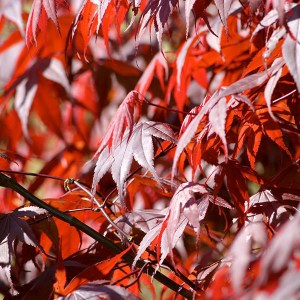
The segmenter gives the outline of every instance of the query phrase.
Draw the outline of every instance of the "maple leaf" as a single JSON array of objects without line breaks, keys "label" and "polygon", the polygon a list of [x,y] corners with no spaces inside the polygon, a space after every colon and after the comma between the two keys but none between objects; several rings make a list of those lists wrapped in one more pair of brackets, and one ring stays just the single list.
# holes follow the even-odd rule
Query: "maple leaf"
[{"label": "maple leaf", "polygon": [[[153,241],[158,236],[158,244],[160,244],[160,251],[158,251],[158,257],[160,257],[159,265],[161,265],[170,252],[173,263],[173,257],[172,250],[182,235],[185,228],[188,224],[197,232],[199,230],[201,222],[205,217],[210,202],[216,205],[231,209],[232,207],[224,200],[220,197],[215,197],[211,196],[204,185],[188,182],[186,182],[178,187],[172,198],[169,206],[165,213],[165,216],[161,223],[154,225],[146,234],[140,244],[134,263],[135,264],[142,254]],[[198,193],[201,195],[197,200],[194,194]]]},{"label": "maple leaf", "polygon": [[109,36],[110,26],[117,25],[117,31],[120,31],[120,27],[124,19],[129,8],[129,3],[126,1],[104,0],[84,0],[79,10],[73,23],[72,30],[72,38],[74,38],[76,32],[80,33],[83,40],[84,56],[88,46],[89,41],[95,32],[98,33],[101,26],[102,28],[102,32],[104,39],[105,45],[108,52],[110,54],[109,45]]},{"label": "maple leaf", "polygon": [[90,266],[85,269],[72,279],[63,292],[66,294],[73,293],[74,291],[78,291],[81,287],[85,286],[90,283],[96,281],[94,280],[104,279],[122,259],[123,256],[131,250],[131,246],[130,246],[120,253],[116,255],[110,259],[104,260],[100,262]]},{"label": "maple leaf", "polygon": [[38,88],[39,79],[40,73],[46,78],[63,86],[68,94],[70,90],[70,86],[63,67],[62,62],[54,58],[49,61],[49,59],[44,59],[38,60],[21,76],[16,79],[13,83],[9,89],[10,90],[16,88],[15,101],[15,108],[21,122],[23,132],[26,138],[30,140],[27,126],[29,114]]},{"label": "maple leaf", "polygon": [[21,217],[33,217],[38,215],[47,213],[47,211],[43,209],[37,207],[29,206],[30,207],[21,208],[17,210],[10,214],[2,215],[0,220],[1,226],[0,238],[1,242],[0,248],[1,256],[1,264],[8,264],[11,258],[14,253],[14,244],[16,239],[24,243],[32,246],[36,246],[42,249],[34,234],[29,226],[26,221],[22,220]]},{"label": "maple leaf", "polygon": [[26,28],[26,44],[29,45],[33,37],[34,42],[37,44],[37,33],[38,29],[44,31],[47,25],[48,19],[51,19],[54,23],[57,29],[60,30],[60,29],[57,17],[57,12],[58,8],[62,6],[65,2],[65,0],[34,0],[29,16]]},{"label": "maple leaf", "polygon": [[233,2],[232,0],[214,0],[216,6],[219,12],[220,17],[223,24],[225,28],[227,34],[228,34],[227,19],[228,16],[230,11],[230,8]]},{"label": "maple leaf", "polygon": [[24,27],[22,17],[22,5],[21,0],[13,0],[15,1],[7,0],[2,0],[0,3],[0,17],[3,16],[15,23],[20,31],[23,36],[24,34]]},{"label": "maple leaf", "polygon": [[[274,115],[271,109],[271,101],[272,95],[277,83],[281,76],[282,72],[282,68],[274,72],[273,72],[271,76],[266,85],[266,87],[264,93],[265,98],[270,116],[271,116],[274,121],[277,121],[277,119]],[[276,60],[278,59],[275,59],[272,65],[276,64]]]},{"label": "maple leaf", "polygon": [[108,129],[102,140],[96,153],[96,155],[102,152],[105,147],[108,147],[108,151],[109,150],[116,148],[122,141],[124,134],[125,130],[128,129],[127,139],[129,139],[132,133],[134,124],[138,121],[141,115],[142,101],[139,97],[138,92],[132,90],[126,97],[121,104],[118,109],[108,127]]},{"label": "maple leaf", "polygon": [[118,145],[110,150],[108,146],[103,149],[98,158],[94,172],[93,185],[92,192],[95,193],[97,184],[107,171],[111,169],[113,180],[116,182],[120,198],[122,199],[124,195],[124,184],[130,170],[130,168],[133,158],[144,168],[152,174],[157,182],[161,182],[154,168],[153,164],[154,148],[152,138],[155,137],[175,143],[176,141],[172,130],[167,124],[151,122],[142,122],[133,126],[132,131],[131,129],[127,129],[124,134],[123,139]]},{"label": "maple leaf", "polygon": [[252,248],[255,242],[256,248],[260,247],[263,249],[267,246],[268,238],[266,230],[264,224],[261,222],[253,222],[244,227],[238,234],[231,245],[231,246],[227,255],[227,258],[232,260],[231,265],[230,272],[232,280],[232,284],[237,293],[240,293],[242,290],[242,285],[245,275],[250,263],[258,254],[254,255]]},{"label": "maple leaf", "polygon": [[81,286],[76,290],[67,295],[62,297],[58,297],[57,300],[67,300],[90,299],[112,299],[118,300],[116,299],[125,300],[138,300],[139,298],[134,295],[129,291],[123,287],[111,285],[106,285],[107,281],[104,280],[100,281],[94,281]]},{"label": "maple leaf", "polygon": [[186,30],[186,39],[187,39],[189,31],[190,15],[190,14],[196,1],[197,0],[188,0],[186,1],[185,2],[185,14]]},{"label": "maple leaf", "polygon": [[145,70],[144,70],[143,74],[140,78],[136,86],[136,90],[142,95],[145,95],[148,89],[155,74],[157,74],[160,84],[163,90],[164,90],[164,82],[168,77],[168,65],[166,60],[163,56],[161,52],[158,52],[152,59]]},{"label": "maple leaf", "polygon": [[[251,89],[262,84],[269,78],[269,74],[274,71],[278,70],[282,67],[284,62],[281,58],[276,64],[265,71],[255,74],[250,75],[235,82],[231,85],[227,87],[217,91],[206,101],[202,103],[200,112],[197,115],[191,122],[182,135],[179,140],[176,150],[173,163],[172,172],[174,177],[176,167],[179,157],[184,149],[189,143],[196,132],[199,124],[203,117],[208,113],[217,105],[220,100],[224,102],[223,98],[232,95],[241,93],[247,89]],[[223,143],[227,141],[224,138],[226,134],[222,131],[224,128],[224,108],[220,108],[217,106],[212,114],[220,112],[221,116],[220,120],[214,119],[215,124],[213,125],[220,135],[220,138],[223,139]],[[240,98],[235,98],[238,100]]]},{"label": "maple leaf", "polygon": [[164,28],[166,25],[169,17],[172,13],[174,9],[178,4],[178,0],[150,0],[140,16],[139,23],[140,24],[138,33],[137,40],[140,41],[141,37],[145,30],[148,24],[154,24],[155,31],[157,35],[157,39],[159,44],[159,48],[162,49],[162,36]]},{"label": "maple leaf", "polygon": [[10,268],[13,257],[15,254],[15,244],[16,240],[28,245],[39,248],[43,253],[44,251],[30,227],[26,221],[20,218],[27,217],[33,217],[41,214],[45,214],[48,212],[46,210],[32,206],[21,208],[9,214],[1,214],[0,217],[0,254],[0,264],[5,275],[9,282],[12,284],[12,281],[10,275]]},{"label": "maple leaf", "polygon": [[282,227],[276,236],[272,240],[263,257],[261,261],[261,271],[259,276],[257,280],[260,285],[264,284],[271,275],[279,272],[285,268],[287,268],[289,264],[291,256],[299,250],[300,241],[298,233],[300,224],[300,215],[298,211],[297,211],[292,220],[287,221]]},{"label": "maple leaf", "polygon": [[131,231],[133,227],[141,229],[142,231],[146,233],[148,232],[158,224],[158,222],[161,223],[165,216],[167,212],[167,209],[160,210],[154,209],[149,209],[147,210],[137,211],[133,211],[125,214],[116,219],[115,221],[122,230],[127,233],[130,234]]},{"label": "maple leaf", "polygon": [[282,46],[282,50],[283,56],[288,68],[296,83],[298,91],[300,92],[300,54],[300,47],[299,43],[300,39],[300,4],[291,9],[287,14],[287,23],[289,30],[288,36],[286,38]]}]

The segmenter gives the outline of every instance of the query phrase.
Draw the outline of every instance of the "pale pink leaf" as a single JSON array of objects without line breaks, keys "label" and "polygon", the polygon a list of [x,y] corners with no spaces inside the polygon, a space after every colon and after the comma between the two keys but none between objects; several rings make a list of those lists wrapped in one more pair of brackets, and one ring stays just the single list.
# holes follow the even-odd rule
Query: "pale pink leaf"
[{"label": "pale pink leaf", "polygon": [[286,29],[284,27],[280,27],[275,30],[274,31],[269,39],[266,44],[266,49],[263,54],[263,57],[265,60],[268,59],[276,48],[279,41],[285,34],[286,33]]},{"label": "pale pink leaf", "polygon": [[165,74],[165,79],[169,78],[168,77],[168,65],[166,60],[163,56],[161,52],[158,52],[152,59],[145,70],[144,71],[136,86],[136,92],[137,90],[140,94],[145,95],[150,85],[153,78],[156,74],[155,74],[156,72],[161,83],[162,85],[162,82],[163,78],[160,78],[158,73],[161,67],[163,69]]},{"label": "pale pink leaf", "polygon": [[209,205],[208,194],[205,194],[198,202],[195,198],[191,198],[188,203],[188,205],[186,204],[183,210],[183,213],[186,218],[187,219],[189,224],[196,230],[200,227],[200,223],[204,218],[206,214]]},{"label": "pale pink leaf", "polygon": [[162,37],[163,31],[168,21],[169,17],[172,13],[174,9],[178,4],[178,0],[150,0],[147,4],[144,10],[141,15],[139,22],[140,23],[138,35],[137,40],[139,41],[145,29],[148,25],[151,19],[153,20],[155,30],[157,37],[159,48],[162,49]]},{"label": "pale pink leaf", "polygon": [[28,129],[28,119],[30,111],[37,89],[37,77],[35,76],[31,76],[33,77],[23,79],[17,86],[16,91],[15,97],[15,101],[14,103],[16,111],[20,119],[22,127],[22,130],[26,139],[30,140]]},{"label": "pale pink leaf", "polygon": [[[273,120],[276,121],[277,119],[274,115],[271,108],[272,102],[271,103],[272,95],[273,93],[279,79],[280,79],[282,72],[282,68],[281,68],[275,72],[273,72],[271,77],[268,81],[265,88],[264,93],[265,98],[269,113]],[[275,63],[276,59],[274,62]]]},{"label": "pale pink leaf", "polygon": [[231,258],[231,265],[230,272],[232,280],[232,285],[235,290],[238,293],[242,291],[242,284],[246,273],[250,263],[256,256],[253,252],[252,248],[254,243],[256,247],[256,254],[257,252],[257,248],[260,247],[263,249],[266,247],[268,240],[267,231],[266,233],[265,225],[261,222],[253,222],[244,227],[238,234],[232,243],[228,254],[228,258]]},{"label": "pale pink leaf", "polygon": [[98,6],[98,17],[97,32],[98,32],[102,23],[103,18],[108,6],[111,1],[112,0],[103,0],[99,1],[96,1],[101,3],[96,3]]},{"label": "pale pink leaf", "polygon": [[288,25],[290,32],[287,36],[283,44],[282,49],[284,59],[290,72],[294,79],[297,86],[298,91],[300,91],[300,6],[298,5],[291,10],[287,16]]},{"label": "pale pink leaf", "polygon": [[24,26],[22,16],[22,0],[1,0],[0,3],[0,17],[3,15],[8,19],[16,24],[22,35],[24,35]]},{"label": "pale pink leaf", "polygon": [[162,265],[164,261],[168,254],[170,254],[174,265],[173,254],[172,249],[175,247],[178,241],[181,237],[188,223],[188,219],[183,215],[179,218],[177,225],[177,228],[175,232],[174,231],[174,235],[170,236],[167,230],[164,231],[162,236],[162,240],[160,245],[161,249],[161,254],[160,261],[156,269],[158,269],[160,265]]},{"label": "pale pink leaf", "polygon": [[187,40],[184,44],[182,48],[181,48],[176,60],[176,78],[177,86],[178,90],[180,90],[181,82],[181,78],[183,67],[185,63],[186,57],[193,43],[198,37],[196,36],[197,37],[192,37]]},{"label": "pale pink leaf", "polygon": [[128,140],[132,133],[133,128],[134,124],[138,121],[141,115],[142,102],[139,97],[138,92],[134,91],[131,91],[122,102],[110,123],[107,131],[102,140],[96,153],[96,155],[102,152],[104,148],[108,146],[108,150],[111,150],[111,148],[116,148],[122,141],[125,130],[128,129],[127,138]]},{"label": "pale pink leaf", "polygon": [[[235,101],[244,103],[249,106],[252,110],[252,111],[256,111],[255,110],[254,106],[248,97],[242,94],[236,94],[238,95],[234,95],[231,100],[235,100]],[[229,102],[228,105],[229,107]]]},{"label": "pale pink leaf", "polygon": [[225,126],[227,114],[227,102],[225,97],[219,100],[212,108],[209,113],[209,121],[213,131],[220,137],[224,145],[225,149],[225,156],[227,156],[228,152],[227,147],[227,143],[225,130]]},{"label": "pale pink leaf", "polygon": [[280,271],[287,267],[293,254],[294,253],[298,253],[300,249],[300,238],[299,234],[300,222],[300,213],[298,211],[292,220],[288,221],[273,238],[262,259],[261,264],[261,271],[258,280],[261,284],[266,282],[271,275]]},{"label": "pale pink leaf", "polygon": [[139,246],[137,253],[133,262],[133,269],[134,267],[141,256],[146,250],[153,241],[158,235],[161,229],[162,225],[162,223],[159,224],[146,233],[146,234],[143,238]]},{"label": "pale pink leaf", "polygon": [[169,208],[170,209],[168,219],[166,216],[166,221],[168,224],[166,228],[169,242],[170,244],[169,246],[172,250],[172,246],[171,242],[174,235],[177,229],[178,223],[183,211],[186,209],[196,201],[194,194],[195,193],[207,194],[206,188],[202,185],[189,182],[182,184],[178,187],[171,200]]},{"label": "pale pink leaf", "polygon": [[258,33],[261,30],[275,23],[278,19],[278,12],[274,9],[273,9],[266,14],[263,19],[257,26],[253,32],[252,37]]},{"label": "pale pink leaf", "polygon": [[223,24],[225,28],[227,35],[228,33],[227,20],[231,5],[232,5],[233,0],[214,0],[216,6],[219,12],[220,17]]},{"label": "pale pink leaf", "polygon": [[185,3],[185,12],[186,28],[186,39],[187,39],[189,32],[190,15],[192,9],[196,0],[186,0]]},{"label": "pale pink leaf", "polygon": [[229,86],[220,90],[215,92],[211,98],[207,102],[202,103],[200,112],[198,114],[191,122],[180,138],[178,142],[174,158],[172,170],[172,176],[174,176],[176,168],[176,165],[181,154],[184,149],[189,143],[196,132],[199,124],[202,119],[218,102],[221,98],[232,95],[240,93],[244,91],[258,86],[264,83],[269,77],[271,73],[279,70],[284,64],[283,59],[278,59],[275,65],[266,70],[256,74],[253,74],[241,79]]},{"label": "pale pink leaf", "polygon": [[59,84],[63,87],[68,94],[70,91],[70,86],[69,81],[66,74],[65,68],[60,60],[53,58],[52,58],[49,65],[43,72],[43,76],[48,79]]},{"label": "pale pink leaf", "polygon": [[115,300],[138,300],[139,298],[134,295],[129,291],[123,287],[111,285],[103,284],[106,281],[94,281],[83,285],[74,291],[67,295],[56,298],[58,300],[79,300],[79,299],[83,300],[87,299],[92,300],[102,299]]},{"label": "pale pink leaf", "polygon": [[130,168],[133,158],[144,168],[151,173],[158,182],[159,184],[160,180],[155,170],[153,160],[154,152],[152,138],[155,137],[175,143],[176,141],[173,132],[169,126],[165,124],[152,122],[142,122],[135,125],[132,130],[132,134],[128,129],[125,133],[122,142],[120,143],[109,151],[108,146],[100,153],[94,173],[92,193],[95,193],[96,186],[106,172],[110,169],[114,180],[116,182],[120,198],[122,199],[124,195],[124,184],[130,170]]}]

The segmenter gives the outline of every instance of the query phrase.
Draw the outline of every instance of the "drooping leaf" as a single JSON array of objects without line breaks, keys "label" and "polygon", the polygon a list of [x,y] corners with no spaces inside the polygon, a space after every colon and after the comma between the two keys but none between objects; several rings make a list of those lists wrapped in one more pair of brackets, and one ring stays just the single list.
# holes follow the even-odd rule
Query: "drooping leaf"
[{"label": "drooping leaf", "polygon": [[28,119],[31,107],[36,93],[37,87],[37,76],[33,76],[27,79],[25,79],[20,83],[18,85],[16,89],[15,104],[15,108],[17,112],[20,119],[22,125],[22,129],[24,134],[27,139],[30,139],[28,131]]},{"label": "drooping leaf", "polygon": [[59,300],[68,300],[89,299],[94,300],[98,299],[121,300],[138,300],[139,298],[134,295],[129,291],[123,287],[105,284],[106,281],[103,282],[99,281],[93,281],[95,282],[88,283],[80,287],[76,290],[69,294],[65,296],[56,298]]},{"label": "drooping leaf", "polygon": [[145,8],[142,13],[139,22],[140,23],[138,35],[136,40],[140,41],[142,35],[149,24],[151,25],[154,24],[155,31],[157,35],[157,39],[159,44],[159,48],[162,49],[162,37],[164,29],[167,25],[168,20],[173,11],[178,4],[178,0],[150,0]]},{"label": "drooping leaf", "polygon": [[237,94],[249,89],[253,88],[262,84],[268,79],[270,72],[280,69],[283,65],[283,61],[279,60],[276,64],[267,70],[256,74],[250,75],[246,77],[239,80],[226,88],[225,88],[214,93],[212,97],[207,101],[201,105],[201,109],[197,116],[192,120],[188,127],[180,138],[176,150],[172,169],[172,173],[174,177],[176,167],[179,157],[184,149],[189,143],[196,132],[199,124],[203,117],[223,98],[227,96]]},{"label": "drooping leaf", "polygon": [[186,39],[187,39],[189,32],[190,15],[194,5],[196,1],[197,0],[188,0],[186,1],[185,2],[185,13],[186,29]]},{"label": "drooping leaf", "polygon": [[225,125],[227,113],[227,102],[225,97],[219,100],[213,107],[210,111],[209,114],[209,120],[211,127],[213,131],[214,132],[219,135],[224,145],[225,149],[225,156],[227,157],[228,152],[227,147],[227,143],[225,131]]},{"label": "drooping leaf", "polygon": [[266,230],[262,222],[255,222],[249,224],[242,229],[234,240],[230,248],[228,255],[232,260],[230,271],[231,276],[232,280],[232,284],[237,293],[241,292],[243,288],[243,281],[247,270],[255,255],[252,250],[253,244],[255,242],[256,246],[261,248],[260,251],[261,251],[266,247],[268,240]]},{"label": "drooping leaf", "polygon": [[143,74],[140,78],[136,86],[136,90],[143,95],[146,95],[146,93],[155,75],[157,75],[158,78],[160,82],[162,89],[164,89],[164,82],[168,77],[168,65],[166,60],[163,56],[161,52],[157,53],[159,54],[156,54],[148,65],[148,66],[143,73]]},{"label": "drooping leaf", "polygon": [[105,276],[109,274],[114,267],[119,263],[122,258],[131,248],[131,246],[130,246],[120,253],[110,259],[105,260],[88,267],[81,272],[71,280],[71,281],[67,286],[64,292],[66,295],[75,291],[76,291],[90,282],[92,282],[96,280],[101,280],[105,279]]},{"label": "drooping leaf", "polygon": [[288,221],[281,229],[278,233],[272,240],[262,259],[261,264],[261,272],[258,280],[260,284],[265,283],[271,274],[277,273],[287,267],[291,257],[295,252],[299,251],[299,236],[297,233],[299,229],[300,223],[300,214],[297,212],[292,220]]},{"label": "drooping leaf", "polygon": [[107,131],[101,142],[96,154],[101,153],[105,147],[108,147],[108,150],[111,151],[117,147],[122,142],[125,131],[128,130],[127,139],[130,138],[133,131],[134,124],[136,124],[139,119],[141,115],[142,103],[143,103],[136,91],[133,91],[128,94],[119,107],[112,120],[110,123]]},{"label": "drooping leaf", "polygon": [[[135,259],[135,263],[151,243],[157,238],[157,243],[159,244],[160,250],[158,253],[159,265],[161,265],[169,253],[173,259],[172,250],[182,235],[188,223],[197,233],[199,230],[201,222],[205,217],[210,202],[217,205],[231,209],[231,206],[224,200],[220,197],[215,197],[211,196],[204,185],[188,182],[187,182],[180,185],[175,192],[172,198],[163,220],[151,228],[146,234],[141,242]],[[199,194],[200,196],[196,198],[195,194]]]},{"label": "drooping leaf", "polygon": [[0,217],[0,263],[3,268],[3,271],[6,277],[12,288],[11,271],[11,265],[15,257],[16,245],[16,241],[19,241],[23,243],[34,247],[38,247],[42,252],[44,252],[35,235],[30,227],[26,221],[21,218],[26,217],[32,217],[47,213],[47,211],[37,207],[32,206],[28,207],[21,208],[9,214],[1,214]]},{"label": "drooping leaf", "polygon": [[72,26],[72,37],[74,40],[75,35],[79,35],[83,42],[83,48],[82,50],[85,58],[87,61],[86,54],[88,44],[92,37],[95,33],[99,33],[100,28],[102,28],[102,32],[106,49],[110,54],[109,41],[110,26],[117,26],[116,30],[119,31],[123,21],[129,8],[129,3],[126,1],[104,0],[84,0],[77,14]]},{"label": "drooping leaf", "polygon": [[37,45],[37,34],[39,30],[44,31],[46,30],[46,26],[49,18],[53,21],[58,31],[60,30],[57,15],[58,8],[64,4],[66,0],[34,0],[30,13],[27,24],[26,29],[26,42],[28,46],[33,40]]},{"label": "drooping leaf", "polygon": [[0,17],[3,15],[8,19],[15,23],[20,31],[21,34],[24,35],[24,26],[22,18],[22,1],[20,0],[11,1],[9,0],[2,0],[0,3]]},{"label": "drooping leaf", "polygon": [[133,158],[144,168],[152,174],[157,182],[161,182],[154,168],[153,162],[154,150],[152,139],[154,137],[175,143],[176,141],[172,130],[168,125],[152,122],[142,122],[133,126],[131,133],[129,128],[124,134],[122,142],[121,142],[109,151],[108,145],[99,155],[94,172],[93,185],[93,192],[95,192],[96,186],[100,180],[109,169],[111,169],[112,176],[117,185],[119,196],[123,199],[124,191],[124,184],[130,170],[130,168]]},{"label": "drooping leaf", "polygon": [[[271,107],[271,100],[273,92],[280,77],[282,73],[282,69],[280,69],[276,72],[272,73],[272,74],[271,78],[268,81],[265,89],[264,94],[266,101],[269,113],[273,120],[276,121],[276,118],[273,113]],[[275,61],[274,62],[275,64]]]},{"label": "drooping leaf", "polygon": [[288,68],[296,83],[298,91],[300,91],[300,52],[300,47],[299,43],[300,37],[300,4],[294,7],[291,11],[289,11],[287,23],[290,31],[287,36],[283,44],[282,48],[283,56]]},{"label": "drooping leaf", "polygon": [[224,0],[214,0],[214,1],[219,12],[220,17],[227,33],[228,33],[227,23],[227,19],[230,9],[231,6],[233,1],[232,0],[228,1]]}]

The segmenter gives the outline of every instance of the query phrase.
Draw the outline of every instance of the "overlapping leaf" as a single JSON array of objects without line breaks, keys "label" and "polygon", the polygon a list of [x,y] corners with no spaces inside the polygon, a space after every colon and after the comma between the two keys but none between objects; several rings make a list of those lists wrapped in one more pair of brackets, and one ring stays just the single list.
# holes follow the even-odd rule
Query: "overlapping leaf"
[{"label": "overlapping leaf", "polygon": [[110,123],[107,131],[101,142],[96,154],[101,153],[105,147],[108,147],[108,150],[111,151],[111,148],[115,148],[122,142],[124,134],[126,129],[128,130],[127,139],[129,139],[132,133],[134,125],[137,123],[141,115],[142,103],[143,103],[137,91],[133,91],[128,94],[119,107],[112,120]]},{"label": "overlapping leaf", "polygon": [[245,274],[251,262],[255,256],[252,249],[254,242],[259,248],[261,252],[266,246],[268,241],[268,236],[263,223],[259,222],[254,222],[256,223],[251,223],[244,227],[239,233],[233,242],[230,248],[228,255],[232,260],[231,271],[232,284],[237,293],[239,293],[242,291],[243,281],[245,277]]},{"label": "overlapping leaf", "polygon": [[103,149],[98,158],[94,172],[93,185],[93,192],[95,193],[96,186],[100,180],[109,169],[111,169],[112,176],[117,185],[119,196],[123,199],[124,191],[124,183],[129,173],[133,158],[144,168],[151,173],[158,182],[161,182],[154,168],[153,158],[154,156],[154,148],[152,138],[154,137],[175,143],[176,141],[173,132],[169,126],[165,124],[152,122],[140,122],[125,132],[122,140],[118,145],[110,150],[108,146]]},{"label": "overlapping leaf", "polygon": [[120,31],[120,28],[129,8],[129,3],[126,1],[104,0],[84,0],[82,5],[78,12],[73,24],[72,29],[72,37],[74,38],[76,34],[80,34],[83,41],[83,48],[84,56],[87,49],[89,41],[94,34],[99,32],[100,27],[102,27],[102,31],[106,47],[109,52],[109,35],[112,25],[116,26],[117,31]]},{"label": "overlapping leaf", "polygon": [[2,0],[0,4],[0,17],[3,15],[8,19],[15,23],[18,27],[22,35],[24,34],[24,26],[22,18],[22,5],[21,0],[9,1],[11,0]]},{"label": "overlapping leaf", "polygon": [[48,20],[51,19],[54,23],[57,29],[59,30],[59,25],[57,16],[58,8],[67,2],[64,0],[34,0],[33,6],[32,6],[28,20],[26,28],[26,42],[28,46],[33,39],[36,44],[37,42],[37,34],[38,30],[45,31]]},{"label": "overlapping leaf", "polygon": [[241,79],[226,88],[225,88],[214,93],[214,95],[207,101],[202,104],[200,112],[197,115],[191,122],[180,138],[177,147],[174,159],[173,168],[172,173],[175,174],[176,165],[180,155],[184,149],[189,143],[196,132],[199,124],[202,119],[206,114],[210,114],[212,110],[213,114],[218,111],[222,113],[222,117],[215,120],[214,129],[218,131],[217,133],[222,135],[220,136],[225,142],[225,133],[223,132],[224,128],[224,108],[219,109],[218,106],[213,110],[220,100],[224,102],[223,98],[227,96],[241,93],[247,89],[251,89],[264,83],[268,79],[270,72],[280,69],[283,65],[282,59],[269,69],[260,73],[251,75]]},{"label": "overlapping leaf", "polygon": [[66,296],[56,298],[59,300],[67,300],[88,299],[111,299],[118,300],[116,299],[125,300],[136,300],[140,299],[123,287],[105,284],[107,281],[93,281],[95,282],[88,283],[80,287],[76,290]]},{"label": "overlapping leaf", "polygon": [[39,78],[42,74],[46,78],[63,86],[68,94],[70,88],[68,80],[64,71],[64,67],[60,61],[56,59],[51,59],[51,62],[47,59],[37,61],[21,76],[13,83],[11,89],[16,89],[15,102],[15,108],[21,121],[23,133],[27,139],[30,139],[28,131],[28,120],[30,111],[38,88]]},{"label": "overlapping leaf", "polygon": [[297,86],[298,91],[300,91],[300,47],[299,43],[300,39],[300,6],[299,4],[289,11],[287,18],[289,30],[288,35],[285,40],[282,47],[283,56],[288,67],[294,79]]},{"label": "overlapping leaf", "polygon": [[12,288],[12,282],[10,273],[11,271],[11,265],[14,258],[15,253],[16,249],[16,241],[19,241],[23,243],[34,247],[38,247],[42,252],[43,250],[36,237],[32,230],[26,221],[21,218],[26,217],[32,217],[47,213],[47,211],[43,209],[36,207],[31,206],[18,209],[10,214],[4,214],[0,215],[0,263],[3,268],[1,274],[6,276],[8,281]]},{"label": "overlapping leaf", "polygon": [[[232,208],[225,200],[220,197],[213,197],[209,193],[204,185],[188,182],[180,185],[177,189],[172,198],[168,209],[162,222],[152,227],[146,234],[140,244],[135,261],[136,262],[151,243],[157,238],[160,249],[157,254],[160,259],[159,265],[160,263],[161,265],[169,253],[173,259],[172,250],[182,235],[185,228],[188,224],[197,232],[199,230],[201,222],[205,217],[210,202],[216,205],[231,209]],[[195,193],[200,194],[199,198],[195,197]]]}]

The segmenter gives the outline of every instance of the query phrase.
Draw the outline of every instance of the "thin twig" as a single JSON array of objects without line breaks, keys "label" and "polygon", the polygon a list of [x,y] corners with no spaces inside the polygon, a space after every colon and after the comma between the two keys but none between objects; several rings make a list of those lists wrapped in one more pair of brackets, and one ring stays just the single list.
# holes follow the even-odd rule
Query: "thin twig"
[{"label": "thin twig", "polygon": [[104,204],[100,204],[93,194],[77,180],[73,179],[74,178],[70,178],[66,180],[64,185],[67,190],[69,190],[69,184],[74,184],[79,188],[81,189],[90,196],[92,203],[96,203],[99,209],[106,219],[111,225],[114,228],[123,236],[129,241],[133,240],[131,239],[133,238],[126,233],[114,223],[106,212],[104,208]]},{"label": "thin twig", "polygon": [[[1,173],[0,174],[0,186],[12,189],[19,194],[24,197],[32,203],[46,210],[55,217],[83,232],[112,251],[113,253],[120,254],[123,250],[116,245],[111,241],[103,236],[92,228],[88,226],[76,218],[67,214],[66,214],[47,204],[32,194],[26,189],[19,184],[13,179]],[[193,297],[192,292],[184,288],[180,289],[180,285],[175,282],[160,272],[155,270],[152,266],[148,266],[144,272],[153,277],[164,285],[176,292],[179,290],[180,294],[187,299],[192,299]],[[127,253],[123,255],[123,259],[131,264],[134,260],[134,255]],[[136,264],[137,267],[142,268],[145,264],[145,260],[139,259]]]}]

